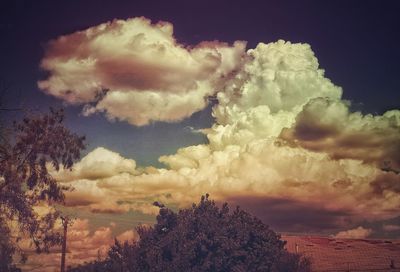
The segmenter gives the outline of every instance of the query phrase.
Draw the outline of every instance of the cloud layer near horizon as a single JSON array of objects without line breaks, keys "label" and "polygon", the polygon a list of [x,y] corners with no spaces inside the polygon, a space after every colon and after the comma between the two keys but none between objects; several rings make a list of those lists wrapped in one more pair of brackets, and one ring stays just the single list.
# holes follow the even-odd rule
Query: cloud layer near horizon
[{"label": "cloud layer near horizon", "polygon": [[145,125],[152,121],[179,121],[206,107],[208,96],[213,96],[221,83],[222,79],[228,77],[240,64],[245,51],[245,43],[238,41],[231,45],[219,42],[204,42],[194,47],[185,46],[177,42],[173,36],[173,26],[165,21],[153,24],[147,19],[143,17],[125,20],[116,20],[57,38],[49,43],[44,57],[41,62],[41,68],[49,72],[49,78],[38,82],[38,86],[47,93],[71,103],[85,105],[83,113],[87,115],[103,111],[111,119],[125,120],[134,125]]},{"label": "cloud layer near horizon", "polygon": [[[352,229],[363,220],[385,219],[398,215],[400,211],[400,176],[392,172],[381,171],[381,166],[387,162],[394,168],[400,167],[400,111],[392,110],[380,116],[367,115],[350,111],[350,102],[342,99],[342,89],[334,84],[326,77],[309,45],[280,41],[268,44],[260,43],[255,49],[245,50],[244,42],[237,42],[232,46],[217,42],[203,43],[192,48],[182,46],[173,39],[172,25],[168,23],[152,24],[143,17],[123,21],[116,21],[61,37],[51,42],[41,66],[51,74],[46,80],[39,82],[39,86],[48,93],[72,103],[83,103],[87,114],[103,110],[111,118],[125,120],[135,125],[144,125],[152,121],[178,121],[203,108],[209,95],[216,95],[218,102],[213,109],[214,125],[202,131],[209,139],[209,144],[180,148],[176,154],[159,157],[167,168],[137,167],[135,161],[100,147],[90,153],[75,165],[72,172],[62,171],[56,175],[59,181],[73,186],[76,190],[67,194],[67,205],[87,207],[93,212],[121,213],[132,210],[153,214],[158,211],[150,204],[155,200],[182,207],[198,199],[201,194],[210,193],[213,198],[222,201],[231,199],[240,200],[234,202],[249,204],[255,213],[263,210],[262,203],[270,203],[282,217],[291,213],[288,208],[317,216],[306,220],[311,222],[324,212],[333,216],[332,222],[322,226],[309,226],[306,221],[291,222],[289,231],[325,230]],[[259,206],[250,204],[253,197],[261,199]],[[108,88],[108,92],[101,92],[101,88]]]},{"label": "cloud layer near horizon", "polygon": [[[125,242],[131,243],[132,241],[137,240],[138,235],[133,229],[122,232],[117,235],[114,233],[115,223],[113,222],[106,226],[97,227],[91,231],[89,219],[76,218],[68,228],[68,232],[66,262],[69,266],[74,266],[86,262],[90,262],[106,256],[110,246],[114,244],[115,239],[122,243]],[[27,271],[35,271],[48,272],[59,271],[59,268],[61,256],[61,247],[53,247],[48,254],[43,254],[39,257],[32,254],[36,253],[33,248],[29,246],[31,240],[25,239],[22,248],[29,255],[28,262],[19,267]],[[62,229],[60,221],[57,228]]]}]

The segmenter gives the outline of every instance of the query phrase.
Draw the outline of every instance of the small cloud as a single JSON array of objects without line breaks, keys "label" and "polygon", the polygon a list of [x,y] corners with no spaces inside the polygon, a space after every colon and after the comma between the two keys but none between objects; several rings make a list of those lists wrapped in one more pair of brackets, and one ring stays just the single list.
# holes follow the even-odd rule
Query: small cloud
[{"label": "small cloud", "polygon": [[334,236],[335,238],[354,239],[362,239],[366,238],[371,235],[372,231],[372,229],[366,229],[361,226],[357,227],[357,228],[339,232]]},{"label": "small cloud", "polygon": [[184,127],[184,130],[189,132],[193,134],[204,134],[204,129],[195,129],[195,128],[191,126],[188,126]]},{"label": "small cloud", "polygon": [[383,230],[390,232],[397,231],[399,231],[400,229],[400,225],[386,224],[384,226],[383,224],[383,228],[382,226]]},{"label": "small cloud", "polygon": [[116,238],[117,240],[121,242],[128,242],[137,241],[139,238],[139,236],[137,232],[133,230],[129,230],[119,234]]},{"label": "small cloud", "polygon": [[122,173],[136,174],[136,161],[132,159],[128,159],[123,157],[117,153],[101,147],[98,147],[89,153],[78,162],[74,164],[72,171],[68,169],[63,169],[62,166],[60,171],[55,171],[53,167],[49,166],[52,176],[56,178],[60,182],[67,182],[75,180],[95,180],[110,177]]}]

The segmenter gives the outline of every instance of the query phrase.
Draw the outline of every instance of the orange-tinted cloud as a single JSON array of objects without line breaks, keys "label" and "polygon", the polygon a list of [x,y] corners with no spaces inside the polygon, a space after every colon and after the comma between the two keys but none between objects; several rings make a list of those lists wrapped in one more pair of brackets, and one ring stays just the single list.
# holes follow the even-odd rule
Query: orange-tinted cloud
[{"label": "orange-tinted cloud", "polygon": [[367,238],[372,232],[372,230],[370,229],[366,229],[360,226],[356,228],[340,232],[335,235],[335,238],[339,238],[356,239],[360,239]]},{"label": "orange-tinted cloud", "polygon": [[[103,258],[105,257],[109,248],[114,242],[114,238],[115,238],[122,242],[126,241],[130,242],[137,239],[137,233],[132,230],[126,231],[116,235],[112,232],[115,227],[115,224],[110,224],[110,226],[100,226],[91,231],[89,220],[79,218],[74,220],[72,224],[68,227],[67,244],[66,265],[72,266],[97,259],[98,257]],[[27,263],[20,267],[29,271],[59,271],[61,256],[61,248],[52,248],[49,254],[36,255],[32,248],[25,248],[25,250],[30,252]]]}]

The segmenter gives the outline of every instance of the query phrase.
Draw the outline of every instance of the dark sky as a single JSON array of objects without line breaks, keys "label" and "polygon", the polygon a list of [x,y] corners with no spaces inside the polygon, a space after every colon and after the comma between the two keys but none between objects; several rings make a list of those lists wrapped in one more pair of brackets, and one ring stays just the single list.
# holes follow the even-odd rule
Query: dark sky
[{"label": "dark sky", "polygon": [[[2,102],[9,107],[20,106],[44,110],[50,106],[61,106],[62,102],[39,91],[36,85],[37,80],[42,79],[46,76],[39,68],[39,63],[43,55],[46,44],[49,40],[111,20],[143,16],[155,21],[162,20],[173,23],[176,40],[186,45],[194,45],[205,40],[218,40],[228,42],[239,40],[248,41],[248,48],[254,48],[258,42],[271,42],[282,39],[294,42],[306,42],[310,44],[327,76],[337,85],[344,89],[344,98],[352,101],[354,109],[369,113],[381,113],[389,109],[400,108],[399,75],[400,51],[398,50],[400,18],[398,1],[91,1],[87,0],[63,1],[16,1],[1,1],[0,30],[1,34],[0,53],[0,78],[3,85],[10,86]],[[79,115],[81,107],[67,107],[69,125],[79,133],[88,135],[89,150],[101,145],[116,151],[127,157],[133,157],[141,164],[155,164],[159,155],[174,153],[177,148],[207,141],[204,137],[190,132],[189,126],[196,128],[208,127],[212,122],[210,115],[210,108],[196,114],[183,122],[174,124],[158,123],[138,128],[124,122],[110,123],[101,115],[85,117]],[[160,132],[165,136],[160,139]]]}]

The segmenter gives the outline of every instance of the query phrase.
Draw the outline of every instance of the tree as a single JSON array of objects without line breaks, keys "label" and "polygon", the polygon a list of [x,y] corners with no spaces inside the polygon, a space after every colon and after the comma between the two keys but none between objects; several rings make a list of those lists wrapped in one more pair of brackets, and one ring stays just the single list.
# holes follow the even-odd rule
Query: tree
[{"label": "tree", "polygon": [[199,204],[193,204],[191,208],[181,210],[177,213],[157,203],[160,209],[156,224],[151,227],[141,227],[137,229],[140,239],[132,244],[116,242],[109,252],[108,257],[105,261],[92,263],[69,271],[148,271],[154,272],[163,271],[190,271],[195,272],[200,271],[281,271],[302,272],[310,271],[306,263],[303,264],[303,257],[288,253],[284,248],[285,242],[279,239],[281,237],[258,219],[238,207],[231,213],[226,202],[220,209],[207,195],[202,197]]},{"label": "tree", "polygon": [[4,222],[0,221],[0,271],[20,271],[12,262],[12,256],[13,256],[15,252],[15,248],[13,246],[10,238],[10,234],[9,230]]},{"label": "tree", "polygon": [[[60,234],[54,231],[54,225],[60,214],[53,210],[41,215],[35,211],[35,207],[46,204],[62,203],[64,199],[63,190],[68,188],[59,185],[53,177],[48,173],[48,166],[52,165],[57,171],[61,166],[67,169],[71,169],[74,161],[80,157],[80,153],[84,146],[84,138],[69,131],[63,124],[64,114],[62,110],[55,110],[51,109],[49,113],[25,118],[20,122],[14,122],[9,134],[2,133],[0,139],[0,228],[2,228],[2,241],[11,255],[18,248],[15,242],[23,236],[28,236],[38,252],[48,251],[49,247],[59,243],[61,239]],[[6,252],[1,248],[0,257]]]}]

